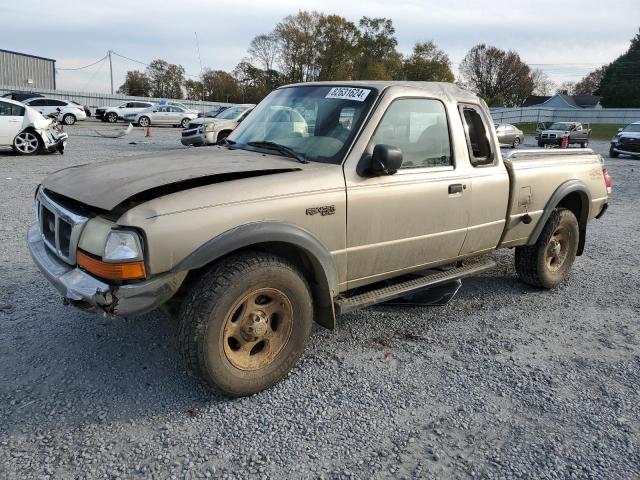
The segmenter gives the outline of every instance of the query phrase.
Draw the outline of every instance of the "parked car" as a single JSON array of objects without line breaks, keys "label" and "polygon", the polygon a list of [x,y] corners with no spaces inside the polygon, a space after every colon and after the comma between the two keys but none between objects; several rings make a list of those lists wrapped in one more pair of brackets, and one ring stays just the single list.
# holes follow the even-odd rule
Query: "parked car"
[{"label": "parked car", "polygon": [[230,107],[226,106],[222,106],[220,105],[207,112],[199,112],[198,114],[198,118],[214,118],[223,111]]},{"label": "parked car", "polygon": [[139,112],[125,115],[123,120],[145,127],[152,125],[167,125],[180,126],[184,128],[188,125],[191,120],[196,119],[198,114],[176,105],[155,105]]},{"label": "parked car", "polygon": [[59,112],[58,120],[67,125],[72,125],[79,121],[86,120],[87,116],[84,108],[85,107],[74,101],[57,99],[46,97],[38,97],[25,100],[23,103],[32,107],[45,116],[54,113]]},{"label": "parked car", "polygon": [[496,132],[500,145],[513,148],[517,148],[524,140],[524,132],[513,125],[509,124],[497,124],[496,127]]},{"label": "parked car", "polygon": [[67,134],[58,130],[55,120],[45,118],[36,110],[17,101],[2,97],[0,101],[0,145],[12,147],[15,153],[22,155],[31,155],[41,152],[52,152],[57,151],[63,154],[66,144]]},{"label": "parked car", "polygon": [[127,101],[116,106],[96,108],[95,113],[95,117],[109,123],[115,123],[119,120],[124,119],[125,115],[135,114],[140,112],[153,106],[154,102],[140,101]]},{"label": "parked car", "polygon": [[615,158],[621,155],[626,155],[634,157],[640,157],[640,121],[631,124],[624,128],[619,129],[616,135],[611,140],[609,156]]},{"label": "parked car", "polygon": [[548,121],[546,122],[538,122],[534,136],[535,140],[539,140],[541,134],[543,130],[547,130],[554,122]]},{"label": "parked car", "polygon": [[[334,329],[337,315],[438,287],[457,291],[460,279],[494,267],[494,262],[482,256],[498,248],[515,248],[515,269],[521,280],[535,287],[549,289],[567,280],[576,257],[584,251],[588,222],[605,214],[611,181],[598,154],[585,150],[563,151],[515,150],[503,159],[487,106],[479,97],[452,84],[421,82],[314,82],[285,86],[268,95],[228,138],[228,147],[175,151],[66,168],[47,177],[36,190],[36,220],[28,234],[28,245],[35,263],[70,305],[112,316],[140,314],[163,305],[168,312],[178,312],[178,344],[187,366],[207,388],[216,388],[232,396],[251,395],[283,379],[301,356],[314,321]],[[315,128],[304,136],[274,113],[274,108],[315,111]]]},{"label": "parked car", "polygon": [[184,145],[192,145],[196,146],[211,145],[222,143],[225,139],[251,111],[256,106],[251,103],[246,105],[237,105],[229,108],[220,113],[217,117],[211,118],[197,118],[191,121],[186,128],[182,131],[181,142]]},{"label": "parked car", "polygon": [[3,98],[7,98],[18,101],[23,102],[24,100],[36,97],[44,97],[44,95],[35,92],[19,91],[12,91],[14,92],[9,92],[2,95]]},{"label": "parked car", "polygon": [[568,144],[578,144],[583,148],[588,146],[591,133],[591,130],[588,125],[583,126],[580,122],[555,122],[547,129],[542,131],[538,140],[538,146],[543,147],[546,145],[560,145],[565,134],[569,135]]}]

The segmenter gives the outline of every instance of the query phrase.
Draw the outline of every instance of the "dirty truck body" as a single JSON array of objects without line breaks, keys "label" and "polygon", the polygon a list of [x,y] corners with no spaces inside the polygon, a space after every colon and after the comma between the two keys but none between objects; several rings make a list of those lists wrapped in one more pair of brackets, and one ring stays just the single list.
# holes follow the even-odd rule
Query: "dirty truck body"
[{"label": "dirty truck body", "polygon": [[[188,366],[206,386],[218,388],[232,395],[245,395],[266,388],[284,376],[301,354],[313,320],[332,329],[337,314],[471,275],[492,265],[480,256],[498,248],[516,247],[516,271],[525,282],[550,289],[566,278],[574,258],[584,249],[587,223],[605,211],[608,199],[601,158],[589,149],[517,151],[503,160],[487,106],[475,96],[451,84],[416,82],[335,82],[286,86],[268,96],[229,138],[227,145],[74,167],[57,172],[45,179],[36,192],[37,223],[29,231],[28,242],[34,261],[70,304],[111,315],[139,314],[163,306],[178,316],[180,324],[179,344]],[[268,124],[269,108],[296,108],[309,123],[306,135],[283,124]]]}]

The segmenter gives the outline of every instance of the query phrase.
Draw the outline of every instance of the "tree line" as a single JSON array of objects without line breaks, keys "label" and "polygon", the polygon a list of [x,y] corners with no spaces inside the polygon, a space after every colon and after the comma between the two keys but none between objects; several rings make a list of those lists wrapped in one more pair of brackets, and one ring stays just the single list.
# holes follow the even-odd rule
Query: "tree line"
[{"label": "tree line", "polygon": [[[329,80],[414,80],[456,82],[449,56],[432,41],[417,41],[409,55],[398,52],[394,26],[391,19],[362,17],[356,24],[339,15],[300,11],[281,20],[271,32],[258,35],[249,43],[247,54],[231,72],[206,68],[197,79],[187,79],[184,68],[161,59],[153,60],[144,71],[129,71],[118,93],[134,95],[239,103],[256,103],[278,86],[290,83]],[[515,51],[507,51],[485,44],[476,45],[469,50],[460,64],[457,83],[476,92],[491,106],[519,106],[530,94],[547,95],[557,93],[602,95],[603,106],[640,107],[640,33],[632,41],[629,51],[613,62],[590,73],[577,83],[567,82],[557,85],[541,70],[530,68]]]}]

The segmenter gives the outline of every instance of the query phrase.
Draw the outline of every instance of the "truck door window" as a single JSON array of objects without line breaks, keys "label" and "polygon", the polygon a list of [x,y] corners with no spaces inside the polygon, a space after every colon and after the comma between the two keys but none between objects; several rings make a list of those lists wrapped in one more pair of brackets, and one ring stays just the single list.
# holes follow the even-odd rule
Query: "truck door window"
[{"label": "truck door window", "polygon": [[461,111],[466,128],[467,139],[470,161],[473,167],[491,164],[494,162],[494,155],[492,151],[488,133],[482,117],[476,108],[468,106],[462,106]]},{"label": "truck door window", "polygon": [[386,111],[369,145],[371,150],[378,144],[386,144],[394,146],[400,149],[403,155],[402,169],[448,166],[453,165],[449,128],[444,105],[439,100],[407,98],[394,101]]}]

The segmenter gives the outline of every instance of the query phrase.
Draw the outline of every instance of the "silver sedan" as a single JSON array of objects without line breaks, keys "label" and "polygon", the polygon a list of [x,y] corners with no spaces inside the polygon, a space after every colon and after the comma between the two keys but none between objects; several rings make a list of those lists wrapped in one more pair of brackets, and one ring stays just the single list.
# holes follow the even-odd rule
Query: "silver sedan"
[{"label": "silver sedan", "polygon": [[496,127],[496,131],[500,145],[513,148],[517,148],[524,140],[524,132],[513,125],[509,124],[497,124]]},{"label": "silver sedan", "polygon": [[174,105],[155,105],[137,113],[126,115],[124,118],[126,122],[131,122],[143,127],[151,125],[171,125],[178,126],[185,128],[191,120],[197,118],[197,114],[180,106]]}]

